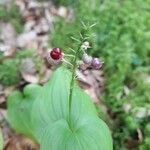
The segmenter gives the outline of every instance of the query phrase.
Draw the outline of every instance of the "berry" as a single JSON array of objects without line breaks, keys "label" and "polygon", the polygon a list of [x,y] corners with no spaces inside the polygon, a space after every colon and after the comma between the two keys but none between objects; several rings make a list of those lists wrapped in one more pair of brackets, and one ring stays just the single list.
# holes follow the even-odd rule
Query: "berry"
[{"label": "berry", "polygon": [[62,53],[60,48],[53,48],[51,52],[50,53],[51,58],[55,60],[59,60],[62,56]]},{"label": "berry", "polygon": [[102,66],[102,62],[97,58],[93,58],[92,63],[93,64],[91,64],[93,68],[97,70],[101,68]]},{"label": "berry", "polygon": [[85,53],[84,52],[82,59],[85,64],[90,65],[91,65],[92,61],[93,58]]},{"label": "berry", "polygon": [[62,52],[60,48],[53,48],[52,50],[53,52],[61,54]]},{"label": "berry", "polygon": [[57,65],[61,63],[62,62],[62,58],[63,56],[62,52],[60,48],[53,48],[50,52],[47,57],[47,62],[48,60],[49,64],[53,65]]}]

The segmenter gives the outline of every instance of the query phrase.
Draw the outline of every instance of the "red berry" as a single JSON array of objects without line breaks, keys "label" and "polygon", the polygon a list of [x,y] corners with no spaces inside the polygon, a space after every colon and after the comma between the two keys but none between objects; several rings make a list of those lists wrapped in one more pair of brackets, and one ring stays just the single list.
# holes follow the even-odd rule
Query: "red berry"
[{"label": "red berry", "polygon": [[53,48],[51,52],[50,53],[50,57],[51,55],[52,59],[57,60],[61,58],[62,57],[62,53],[60,48]]},{"label": "red berry", "polygon": [[60,48],[53,48],[52,51],[57,53],[61,54],[62,52]]}]

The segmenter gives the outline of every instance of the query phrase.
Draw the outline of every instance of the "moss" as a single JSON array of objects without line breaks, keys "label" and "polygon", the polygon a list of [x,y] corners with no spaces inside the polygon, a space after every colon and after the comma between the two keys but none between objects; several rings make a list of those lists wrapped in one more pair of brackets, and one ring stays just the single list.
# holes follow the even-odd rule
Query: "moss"
[{"label": "moss", "polygon": [[3,61],[3,62],[0,66],[0,83],[7,86],[11,85],[16,84],[19,82],[19,76],[17,67],[18,63],[16,60],[9,60],[11,59],[7,60]]},{"label": "moss", "polygon": [[20,64],[22,60],[23,59],[28,57],[32,57],[33,55],[33,50],[23,49],[24,50],[17,51],[13,58],[6,58],[8,59],[4,58],[4,57],[2,53],[0,53],[0,64],[1,62],[0,67],[0,83],[6,86],[14,85],[19,83],[20,79],[20,72],[19,67],[20,69]]}]

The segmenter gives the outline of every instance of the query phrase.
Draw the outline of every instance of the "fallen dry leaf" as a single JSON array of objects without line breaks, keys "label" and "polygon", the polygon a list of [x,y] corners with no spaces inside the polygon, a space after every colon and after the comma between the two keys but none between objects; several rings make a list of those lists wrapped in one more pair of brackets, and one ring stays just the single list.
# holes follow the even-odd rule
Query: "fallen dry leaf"
[{"label": "fallen dry leaf", "polygon": [[39,148],[38,144],[37,144],[31,140],[27,138],[20,135],[15,135],[9,139],[5,146],[4,150],[39,150]]},{"label": "fallen dry leaf", "polygon": [[23,78],[26,82],[33,83],[38,83],[39,81],[39,77],[37,73],[36,72],[35,64],[34,63],[32,59],[31,58],[27,58],[23,60],[20,67],[21,74]]}]

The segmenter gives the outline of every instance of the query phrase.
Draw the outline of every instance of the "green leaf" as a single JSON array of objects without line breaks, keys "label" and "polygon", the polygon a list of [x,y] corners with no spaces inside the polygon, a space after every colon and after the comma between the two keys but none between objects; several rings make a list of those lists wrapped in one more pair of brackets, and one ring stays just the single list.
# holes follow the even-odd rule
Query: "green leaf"
[{"label": "green leaf", "polygon": [[82,116],[78,121],[73,131],[71,130],[69,125],[66,120],[62,119],[57,121],[53,124],[46,128],[45,129],[43,133],[41,145],[41,149],[44,150],[48,149],[47,148],[47,147],[51,147],[51,150],[60,150],[58,149],[67,150],[112,150],[112,143],[109,131],[107,127],[104,123],[103,121],[102,121],[98,118],[94,117]]},{"label": "green leaf", "polygon": [[[40,129],[45,128],[46,125],[49,124],[53,123],[58,120],[63,118],[63,119],[67,120],[69,115],[68,113],[69,111],[69,95],[70,89],[71,73],[63,67],[56,70],[51,79],[42,89],[41,93],[36,101],[34,102],[33,107],[32,115],[33,121],[36,125],[37,127],[36,131],[37,129],[41,133]],[[75,86],[75,90],[74,94],[72,94],[77,96],[73,96],[72,111],[74,113],[72,113],[74,120],[77,120],[80,114],[80,113],[91,114],[96,114],[96,111],[91,102],[90,98],[80,90],[78,88],[76,84]],[[78,111],[75,110],[78,109]],[[36,106],[41,106],[39,107]]]},{"label": "green leaf", "polygon": [[88,95],[86,94],[75,84],[73,92],[72,102],[71,119],[71,124],[68,120],[69,112],[69,106],[68,108],[70,85],[71,77],[71,73],[67,70],[65,68],[61,67],[54,73],[50,81],[44,86],[40,96],[34,101],[32,114],[33,118],[33,122],[35,123],[37,134],[36,136],[40,138],[39,141],[41,144],[41,149],[46,150],[48,146],[53,150],[60,150],[58,149],[67,150],[108,150],[112,150],[112,143],[111,136],[109,130],[103,121],[98,118],[96,111]]},{"label": "green leaf", "polygon": [[[88,95],[79,88],[76,83],[73,89],[71,113],[71,117],[69,120],[69,97],[71,76],[71,72],[64,68],[65,67],[61,67],[54,72],[52,77],[49,82],[42,87],[36,86],[27,86],[24,91],[23,98],[21,93],[17,93],[15,96],[11,96],[8,101],[9,117],[10,122],[17,131],[35,138],[39,143],[41,147],[41,150],[46,150],[49,148],[52,150],[112,150],[112,142],[110,133],[108,128],[104,122],[97,117],[97,113],[95,108]],[[21,107],[24,107],[25,111],[18,113],[16,111],[20,110]]]},{"label": "green leaf", "polygon": [[3,140],[1,128],[0,130],[0,150],[3,150]]},{"label": "green leaf", "polygon": [[8,120],[12,126],[16,131],[25,135],[29,137],[35,138],[34,137],[33,130],[34,124],[32,124],[31,119],[32,116],[31,115],[32,105],[34,101],[38,95],[39,91],[40,91],[41,87],[37,85],[32,84],[25,87],[23,93],[22,93],[18,91],[14,91],[8,98],[7,104],[8,108],[7,114],[8,116]]}]

